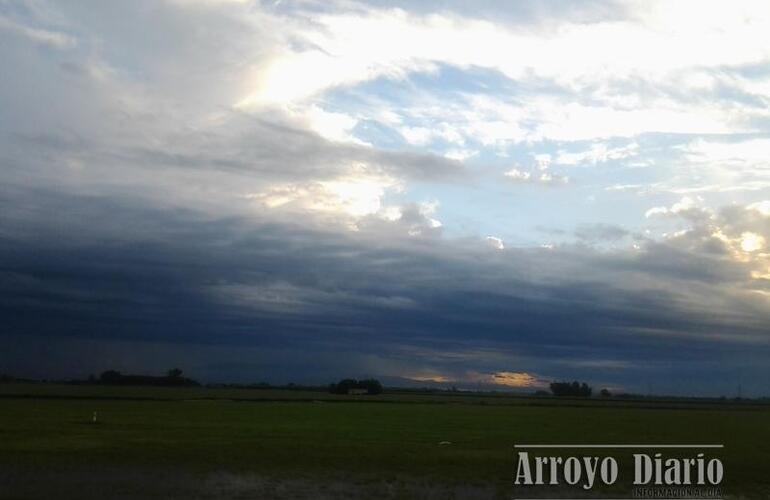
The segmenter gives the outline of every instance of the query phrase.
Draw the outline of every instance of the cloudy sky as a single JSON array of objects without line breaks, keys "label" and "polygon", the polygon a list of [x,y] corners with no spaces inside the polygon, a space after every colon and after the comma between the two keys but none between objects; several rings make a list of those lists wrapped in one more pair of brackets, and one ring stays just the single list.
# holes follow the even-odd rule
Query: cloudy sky
[{"label": "cloudy sky", "polygon": [[770,394],[770,9],[764,1],[613,1],[421,2],[157,0],[125,2],[0,1],[0,371],[31,377],[81,376],[111,368],[132,372],[159,372],[175,365],[205,381],[325,383],[344,376],[376,376],[391,384],[532,389],[555,379],[577,379],[616,390],[680,394]]}]

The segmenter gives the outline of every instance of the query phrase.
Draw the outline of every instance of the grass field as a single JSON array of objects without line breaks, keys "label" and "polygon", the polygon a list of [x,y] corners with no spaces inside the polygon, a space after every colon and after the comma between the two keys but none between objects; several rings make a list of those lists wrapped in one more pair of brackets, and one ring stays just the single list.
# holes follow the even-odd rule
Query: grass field
[{"label": "grass field", "polygon": [[[266,390],[141,388],[7,384],[0,387],[0,498],[513,498],[517,493],[512,484],[515,467],[514,444],[531,443],[723,443],[726,447],[715,454],[725,462],[725,490],[729,498],[770,498],[770,407],[758,405],[672,401],[579,401],[497,396],[393,394],[351,397],[309,392]],[[628,484],[602,493],[630,496]],[[629,454],[618,455],[622,465],[628,463]],[[94,411],[98,413],[99,424],[90,423]],[[560,492],[573,497],[581,492]]]}]

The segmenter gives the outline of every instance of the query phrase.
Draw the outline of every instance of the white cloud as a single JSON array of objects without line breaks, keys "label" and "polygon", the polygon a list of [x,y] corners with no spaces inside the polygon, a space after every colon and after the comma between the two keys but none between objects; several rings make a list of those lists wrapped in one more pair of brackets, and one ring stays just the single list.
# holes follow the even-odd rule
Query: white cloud
[{"label": "white cloud", "polygon": [[770,139],[763,138],[734,142],[718,142],[699,139],[681,147],[687,159],[694,163],[705,163],[733,168],[750,169],[761,171],[770,170]]},{"label": "white cloud", "polygon": [[[289,23],[291,38],[306,42],[274,53],[252,82],[252,91],[238,102],[245,106],[310,102],[328,90],[349,87],[379,78],[403,80],[412,72],[436,72],[439,63],[461,68],[491,68],[518,82],[549,80],[565,91],[592,98],[579,102],[569,95],[520,95],[514,103],[476,93],[460,97],[466,101],[453,106],[443,102],[429,110],[438,121],[399,127],[399,131],[412,145],[426,145],[441,135],[440,127],[452,127],[454,136],[443,139],[459,143],[468,137],[492,148],[504,143],[547,139],[575,141],[609,137],[632,137],[646,132],[715,134],[756,130],[749,117],[770,115],[764,106],[745,106],[680,98],[674,91],[647,95],[639,88],[712,89],[717,85],[709,69],[752,64],[770,60],[770,46],[762,42],[770,28],[770,20],[762,4],[748,1],[708,7],[706,17],[701,17],[702,6],[686,2],[687,8],[674,8],[662,1],[629,4],[626,17],[594,23],[572,23],[564,21],[555,26],[537,25],[524,27],[463,18],[447,13],[417,16],[398,9],[331,13],[314,17],[314,23]],[[633,150],[597,148],[585,153],[564,153],[564,163],[599,162],[633,155]],[[499,47],[516,47],[515,58]],[[726,83],[741,88],[739,78]],[[690,8],[700,13],[692,17]]]},{"label": "white cloud", "polygon": [[681,151],[683,160],[678,167],[683,173],[675,182],[667,182],[667,190],[680,194],[706,192],[723,193],[745,191],[756,191],[770,188],[770,160],[767,153],[770,149],[770,139],[765,138],[731,141],[725,140],[697,139],[676,148]]},{"label": "white cloud", "polygon": [[517,183],[532,183],[548,185],[557,185],[566,184],[570,181],[568,177],[553,174],[547,171],[542,171],[538,174],[524,171],[514,167],[502,174],[507,178]]},{"label": "white cloud", "polygon": [[401,127],[399,131],[406,141],[410,144],[418,146],[422,146],[429,143],[433,135],[432,131],[430,129],[423,127]]},{"label": "white cloud", "polygon": [[766,280],[770,279],[770,255],[767,251],[767,243],[770,238],[770,225],[761,212],[762,203],[746,205],[734,204],[713,211],[699,208],[694,200],[684,200],[666,210],[667,215],[680,218],[689,223],[686,228],[664,235],[666,243],[686,252],[692,256],[705,255],[714,260],[711,265],[716,268],[720,266],[730,271],[727,277],[746,289],[764,294],[766,290]]},{"label": "white cloud", "polygon": [[549,154],[532,154],[533,158],[535,159],[535,163],[538,169],[542,170],[546,170],[550,165],[552,161],[552,156]]},{"label": "white cloud", "polygon": [[675,215],[690,211],[698,208],[699,204],[703,200],[700,198],[693,198],[688,196],[684,196],[670,207],[660,206],[651,208],[645,212],[645,217],[649,218],[657,216],[670,215]]},{"label": "white cloud", "polygon": [[625,146],[614,148],[609,148],[606,144],[600,143],[593,144],[588,150],[572,153],[561,151],[560,150],[556,158],[555,163],[563,165],[571,165],[590,164],[594,165],[612,160],[616,160],[628,158],[639,154],[639,146],[635,141]]},{"label": "white cloud", "polygon": [[671,101],[655,107],[647,107],[629,110],[613,108],[609,106],[591,106],[575,103],[564,104],[558,100],[541,99],[533,108],[543,113],[542,121],[531,135],[533,139],[549,139],[569,141],[589,140],[597,138],[618,137],[632,137],[648,132],[668,133],[716,134],[752,130],[741,126],[729,126],[724,116],[718,110],[709,108],[695,109]]},{"label": "white cloud", "polygon": [[553,184],[555,185],[568,183],[569,179],[568,177],[552,174],[548,172],[543,172],[538,178],[538,182],[546,184]]},{"label": "white cloud", "polygon": [[356,225],[357,229],[379,230],[383,235],[394,234],[404,234],[410,237],[430,237],[440,235],[443,226],[442,222],[435,217],[439,207],[439,201],[434,200],[417,203],[412,203],[396,206],[386,206],[370,217],[362,219]]},{"label": "white cloud", "polygon": [[466,160],[478,154],[478,151],[474,150],[464,149],[450,149],[443,155],[447,158],[455,160],[462,161]]},{"label": "white cloud", "polygon": [[667,207],[659,206],[660,207],[655,207],[648,209],[645,213],[645,217],[648,218],[654,217],[660,215],[664,215],[669,213],[669,209]]},{"label": "white cloud", "polygon": [[498,250],[502,250],[505,248],[503,240],[500,238],[492,236],[487,236],[485,239],[486,243],[491,247]]},{"label": "white cloud", "polygon": [[340,142],[351,142],[360,144],[364,144],[352,135],[352,131],[359,121],[352,116],[344,113],[327,111],[315,105],[311,105],[300,113],[309,128],[328,140]]},{"label": "white cloud", "polygon": [[411,224],[408,231],[409,236],[423,236],[428,232],[432,233],[444,226],[440,221],[433,216],[438,212],[439,202],[434,200],[417,204],[417,213],[419,217],[410,216],[408,211],[402,209],[400,220]]},{"label": "white cloud", "polygon": [[378,213],[383,208],[382,200],[388,190],[397,191],[402,187],[395,178],[361,173],[352,173],[345,176],[329,180],[290,184],[275,185],[263,191],[247,195],[248,199],[254,200],[269,208],[274,209],[283,207],[295,210],[330,213],[353,218],[357,218]]},{"label": "white cloud", "polygon": [[[707,16],[701,17],[702,3],[683,2],[685,8],[672,8],[669,2],[662,1],[632,4],[628,19],[587,24],[563,24],[557,29],[517,29],[479,20],[464,19],[448,14],[412,15],[398,9],[373,11],[363,14],[333,14],[318,16],[315,24],[298,29],[296,35],[308,42],[307,49],[278,56],[268,67],[250,99],[280,101],[304,99],[333,86],[349,85],[383,76],[401,78],[411,71],[432,71],[435,61],[462,67],[476,66],[496,69],[511,78],[518,79],[528,75],[555,79],[569,85],[582,84],[637,73],[658,77],[681,68],[744,64],[761,61],[770,54],[770,49],[763,43],[770,24],[765,7],[759,1],[709,5]],[[516,47],[516,57],[512,57],[499,47]],[[312,80],[303,76],[313,74]]]},{"label": "white cloud", "polygon": [[762,201],[753,203],[747,206],[747,209],[754,210],[758,212],[764,216],[770,216],[770,200],[764,200]]},{"label": "white cloud", "polygon": [[529,181],[532,177],[530,173],[520,170],[516,168],[513,168],[504,173],[505,176],[517,182],[525,182]]},{"label": "white cloud", "polygon": [[35,43],[48,46],[59,49],[66,49],[75,47],[78,41],[73,37],[65,33],[39,28],[30,27],[12,20],[4,16],[0,16],[0,31],[4,31],[15,34]]},{"label": "white cloud", "polygon": [[742,233],[740,239],[740,243],[741,249],[745,252],[755,252],[764,248],[765,246],[765,238],[757,233],[747,231]]}]

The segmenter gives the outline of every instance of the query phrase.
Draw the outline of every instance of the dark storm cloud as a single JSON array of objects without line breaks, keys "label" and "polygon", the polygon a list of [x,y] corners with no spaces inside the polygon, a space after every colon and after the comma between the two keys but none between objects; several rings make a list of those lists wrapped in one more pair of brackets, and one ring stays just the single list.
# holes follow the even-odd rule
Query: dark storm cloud
[{"label": "dark storm cloud", "polygon": [[227,125],[217,133],[208,132],[204,134],[189,133],[179,140],[155,149],[139,146],[116,151],[114,158],[132,165],[151,165],[183,168],[222,169],[246,175],[257,175],[260,180],[294,181],[308,179],[331,179],[349,172],[352,165],[366,164],[369,172],[390,174],[409,179],[457,181],[468,175],[460,162],[428,153],[384,151],[362,146],[332,143],[282,117],[277,111],[272,118],[235,113],[229,115]]},{"label": "dark storm cloud", "polygon": [[[617,383],[632,384],[642,365],[652,358],[670,373],[712,363],[716,352],[729,357],[767,350],[766,316],[759,319],[718,287],[689,291],[695,295],[719,296],[721,309],[710,314],[693,305],[675,282],[693,279],[693,270],[656,267],[657,256],[670,260],[661,247],[653,245],[638,258],[625,258],[623,265],[612,265],[617,257],[570,246],[549,252],[521,250],[500,252],[443,241],[437,249],[433,239],[392,239],[387,245],[367,229],[360,234],[313,230],[303,225],[235,217],[215,218],[190,210],[170,210],[138,204],[136,199],[75,196],[19,189],[2,191],[0,311],[5,338],[44,339],[73,339],[72,347],[86,342],[119,343],[124,350],[136,349],[133,366],[140,370],[157,364],[144,346],[155,343],[176,348],[186,358],[203,344],[234,352],[239,348],[273,354],[281,368],[261,360],[259,368],[240,362],[216,375],[212,367],[228,360],[193,356],[201,372],[216,378],[225,373],[241,378],[293,373],[296,380],[318,381],[319,376],[360,372],[394,377],[427,367],[461,375],[464,370],[499,371],[512,368],[555,376],[611,376]],[[105,360],[87,359],[81,369],[106,369]],[[655,286],[640,286],[632,282],[636,273],[656,280]],[[289,353],[312,352],[314,362],[292,361]],[[34,356],[13,365],[36,366]],[[702,263],[703,268],[715,267],[711,261]]]}]

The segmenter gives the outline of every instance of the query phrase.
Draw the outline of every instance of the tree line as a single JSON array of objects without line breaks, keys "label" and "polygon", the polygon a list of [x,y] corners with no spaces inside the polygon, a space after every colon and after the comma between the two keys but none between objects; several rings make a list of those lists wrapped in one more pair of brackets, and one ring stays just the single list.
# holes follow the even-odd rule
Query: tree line
[{"label": "tree line", "polygon": [[588,397],[590,397],[593,389],[584,382],[582,384],[577,381],[569,382],[563,381],[565,382],[552,382],[550,385],[550,389],[554,396]]},{"label": "tree line", "polygon": [[168,371],[165,376],[138,375],[124,374],[115,370],[109,370],[104,372],[100,375],[98,380],[90,379],[91,382],[107,385],[131,385],[154,386],[173,386],[177,387],[182,386],[193,387],[200,386],[200,383],[192,379],[183,376],[182,370],[175,368]]},{"label": "tree line", "polygon": [[371,395],[381,394],[383,391],[383,386],[377,379],[364,379],[360,380],[352,379],[343,379],[337,383],[330,384],[329,388],[329,392],[335,394],[350,394],[351,392],[362,391],[366,391],[366,394]]}]

